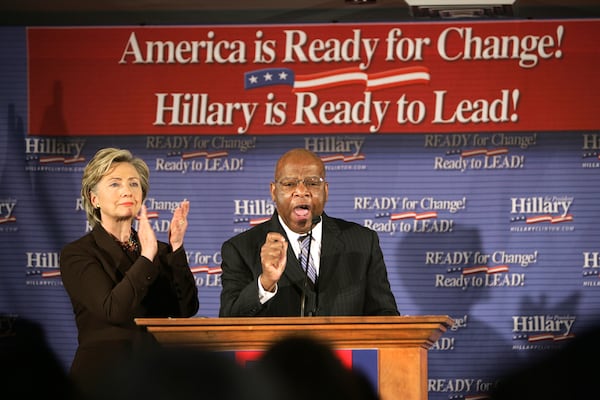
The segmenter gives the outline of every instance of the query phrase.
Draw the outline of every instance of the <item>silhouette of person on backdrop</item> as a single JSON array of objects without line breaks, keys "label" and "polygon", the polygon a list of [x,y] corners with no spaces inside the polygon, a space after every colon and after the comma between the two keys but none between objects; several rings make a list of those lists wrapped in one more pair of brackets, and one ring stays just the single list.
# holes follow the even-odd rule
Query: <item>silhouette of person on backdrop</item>
[{"label": "silhouette of person on backdrop", "polygon": [[[485,272],[478,275],[464,275],[461,268],[474,266],[475,254],[485,254],[479,229],[455,223],[452,233],[442,235],[438,234],[428,235],[409,233],[404,235],[397,249],[397,270],[402,282],[409,283],[403,286],[401,293],[409,298],[415,305],[415,314],[426,315],[448,315],[455,319],[455,325],[446,332],[428,352],[429,379],[453,379],[476,376],[484,382],[494,383],[503,370],[510,368],[519,361],[518,354],[512,350],[512,342],[500,334],[499,327],[480,318],[475,310],[479,304],[484,304],[494,290],[499,290],[503,288],[480,286],[473,284],[473,276],[483,279]],[[444,254],[470,254],[469,259],[465,258],[458,264],[433,266],[427,264],[426,252],[440,252]],[[454,279],[453,283],[460,281],[462,276],[463,286],[437,287],[433,296],[430,289],[443,278]],[[430,398],[447,398],[449,393],[429,392]],[[470,387],[471,393],[486,394],[474,387]],[[512,332],[509,325],[506,332],[509,336]],[[504,319],[510,324],[510,315]],[[498,310],[496,314],[500,315],[504,310]],[[463,393],[458,389],[455,396]]]},{"label": "silhouette of person on backdrop", "polygon": [[[71,377],[86,395],[95,389],[96,380],[107,370],[127,360],[136,350],[156,344],[151,334],[136,325],[134,319],[140,317],[192,317],[199,309],[197,289],[183,245],[184,237],[188,224],[189,201],[184,201],[174,210],[169,233],[169,243],[159,242],[148,220],[146,208],[143,204],[149,189],[149,168],[143,160],[132,155],[127,149],[105,148],[98,151],[87,165],[83,173],[81,193],[87,218],[93,230],[63,247],[60,256],[60,270],[63,283],[72,303],[78,334],[78,346],[70,370]],[[134,230],[133,221],[139,216],[138,230]]]},{"label": "silhouette of person on backdrop", "polygon": [[68,132],[64,115],[63,102],[64,104],[63,95],[63,83],[60,81],[55,81],[52,90],[52,96],[53,102],[45,109],[40,130],[43,134],[50,135],[66,135]]},{"label": "silhouette of person on backdrop", "polygon": [[[224,242],[222,246],[222,288],[219,316],[224,317],[251,316],[282,316],[321,315],[325,316],[400,315],[388,280],[387,271],[377,233],[356,223],[328,216],[324,211],[329,189],[323,161],[314,153],[302,148],[287,151],[276,163],[274,178],[270,185],[270,194],[277,208],[271,219]],[[306,277],[308,265],[305,261],[300,262],[301,246],[298,239],[308,235],[310,260],[314,267],[314,282]]]}]

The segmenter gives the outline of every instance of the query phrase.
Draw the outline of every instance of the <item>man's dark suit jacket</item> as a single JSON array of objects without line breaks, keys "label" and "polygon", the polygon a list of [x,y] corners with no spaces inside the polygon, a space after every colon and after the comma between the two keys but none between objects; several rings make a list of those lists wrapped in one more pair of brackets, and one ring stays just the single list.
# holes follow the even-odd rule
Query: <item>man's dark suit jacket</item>
[{"label": "man's dark suit jacket", "polygon": [[83,386],[96,378],[101,369],[111,367],[121,359],[131,357],[133,348],[152,340],[151,336],[135,324],[134,317],[192,317],[199,308],[197,288],[183,247],[172,253],[169,244],[159,242],[158,253],[153,262],[143,257],[130,258],[102,226],[97,225],[90,233],[65,246],[61,251],[60,262],[61,279],[72,303],[78,332],[78,347],[71,368],[71,376]]},{"label": "man's dark suit jacket", "polygon": [[[322,214],[323,229],[319,275],[316,286],[309,282],[306,294],[305,314],[325,316],[400,315],[388,280],[386,268],[377,233],[356,223],[335,218]],[[260,304],[258,290],[258,279],[262,271],[260,255],[261,249],[268,232],[273,231],[286,235],[276,212],[271,219],[226,241],[222,246],[222,286],[220,312],[220,317],[267,316],[300,316],[302,291],[305,280],[305,273],[293,251],[292,246],[288,245],[287,264],[285,270],[278,284],[277,294],[264,304]]]}]

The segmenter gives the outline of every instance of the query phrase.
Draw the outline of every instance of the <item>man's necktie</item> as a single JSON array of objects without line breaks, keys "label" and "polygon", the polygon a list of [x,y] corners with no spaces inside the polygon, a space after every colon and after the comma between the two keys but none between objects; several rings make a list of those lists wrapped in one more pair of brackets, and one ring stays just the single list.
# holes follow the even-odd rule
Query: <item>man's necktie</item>
[{"label": "man's necktie", "polygon": [[[304,270],[306,267],[306,261],[308,254],[308,249],[310,241],[310,235],[305,235],[298,238],[300,245],[301,250],[299,259],[301,268]],[[310,280],[315,284],[317,275],[316,270],[314,266],[312,254],[309,260],[308,267],[308,271],[307,273]]]}]

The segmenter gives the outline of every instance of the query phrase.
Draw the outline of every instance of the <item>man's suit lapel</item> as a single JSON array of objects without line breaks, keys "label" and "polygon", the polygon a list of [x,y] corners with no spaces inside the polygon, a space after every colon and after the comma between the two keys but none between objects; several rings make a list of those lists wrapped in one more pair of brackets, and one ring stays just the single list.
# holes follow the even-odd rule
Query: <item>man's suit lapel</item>
[{"label": "man's suit lapel", "polygon": [[340,232],[336,224],[332,222],[329,218],[324,215],[322,220],[323,228],[319,275],[319,285],[322,287],[335,280],[336,268],[331,266],[343,266],[340,261],[342,254],[343,244],[339,239]]}]

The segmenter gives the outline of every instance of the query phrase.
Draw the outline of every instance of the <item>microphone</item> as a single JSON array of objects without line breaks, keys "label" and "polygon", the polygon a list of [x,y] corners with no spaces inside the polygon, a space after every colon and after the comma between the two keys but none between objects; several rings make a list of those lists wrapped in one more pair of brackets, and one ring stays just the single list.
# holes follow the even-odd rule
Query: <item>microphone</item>
[{"label": "microphone", "polygon": [[312,232],[314,228],[321,220],[321,216],[314,216],[311,221],[311,227],[309,233],[309,241],[305,263],[304,273],[305,273],[302,291],[301,296],[301,305],[300,316],[304,318],[306,298],[306,292],[308,284],[308,271],[311,254]]}]

